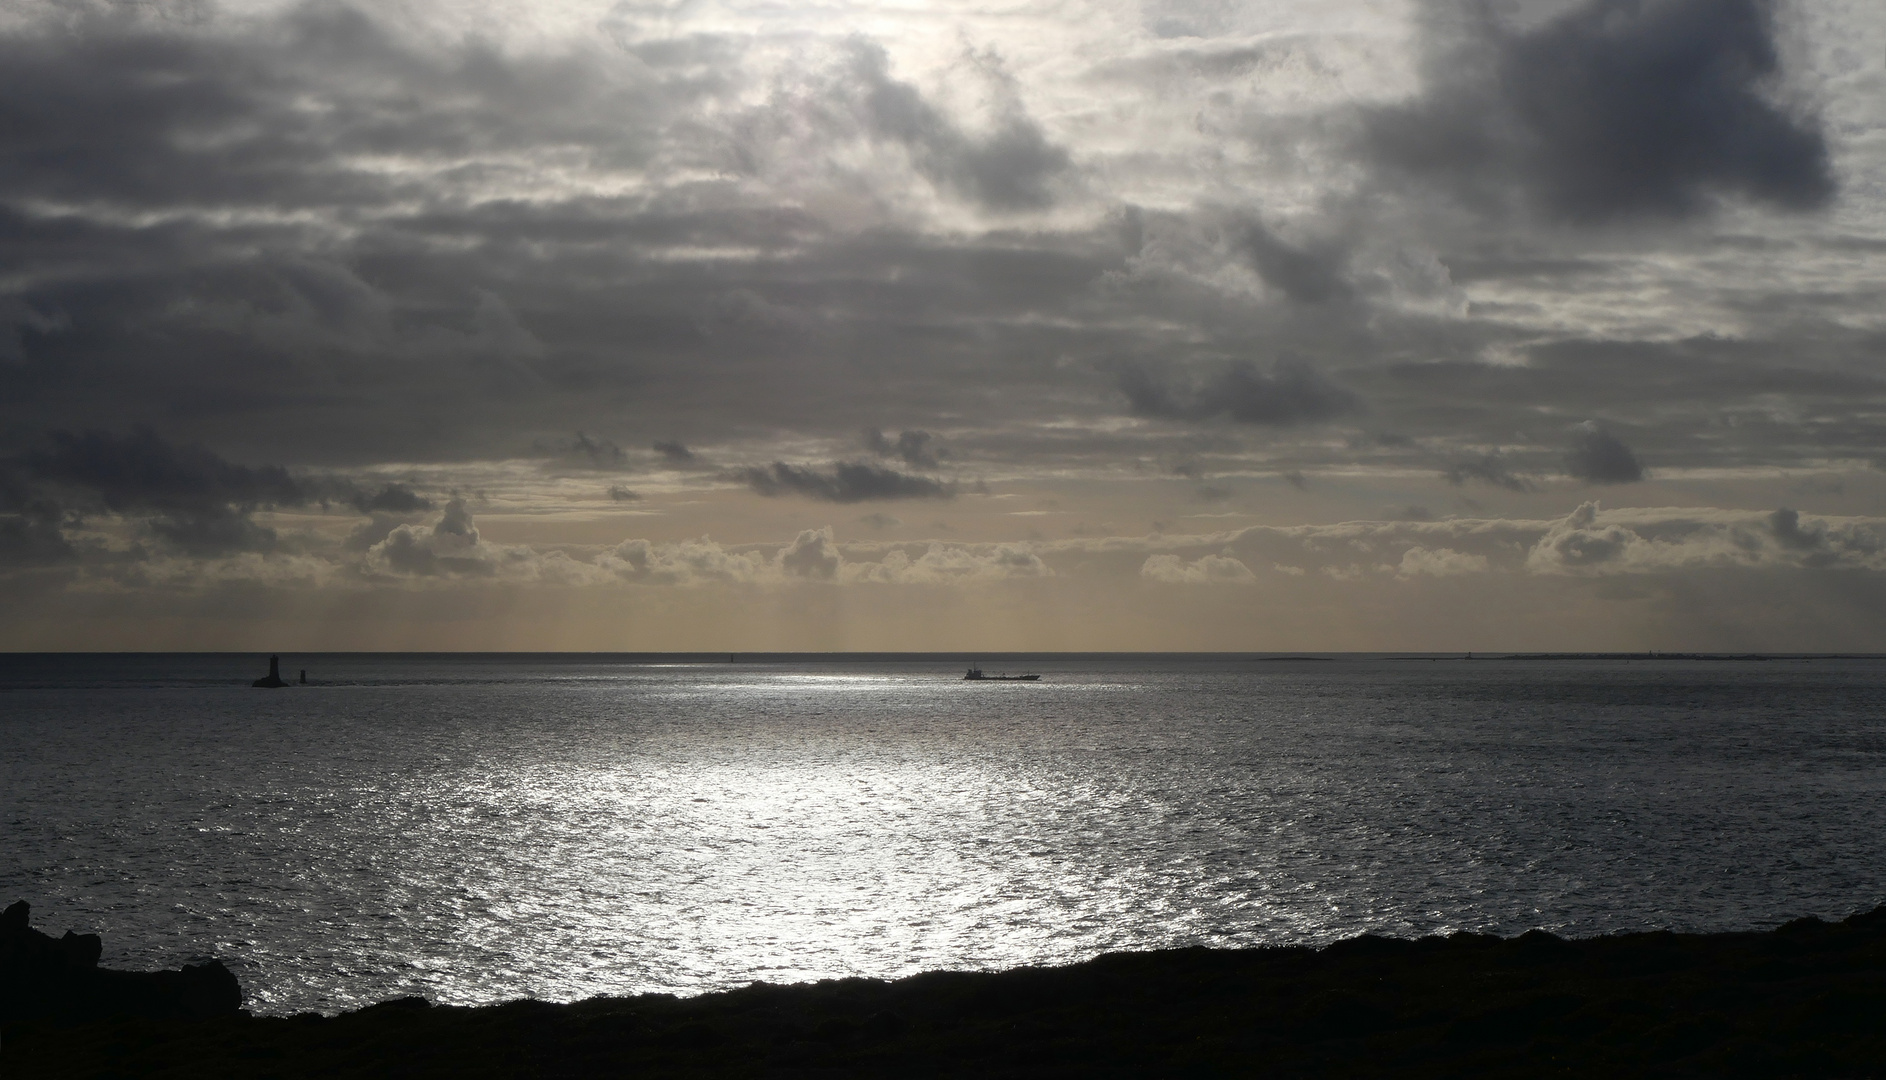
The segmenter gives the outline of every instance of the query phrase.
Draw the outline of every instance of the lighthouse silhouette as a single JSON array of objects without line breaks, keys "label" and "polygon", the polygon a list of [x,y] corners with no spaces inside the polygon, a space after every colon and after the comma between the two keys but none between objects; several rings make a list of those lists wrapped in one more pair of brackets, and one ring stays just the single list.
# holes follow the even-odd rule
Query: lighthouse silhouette
[{"label": "lighthouse silhouette", "polygon": [[261,688],[276,688],[288,685],[280,676],[278,655],[271,655],[269,662],[269,672],[266,677],[255,680],[251,685]]}]

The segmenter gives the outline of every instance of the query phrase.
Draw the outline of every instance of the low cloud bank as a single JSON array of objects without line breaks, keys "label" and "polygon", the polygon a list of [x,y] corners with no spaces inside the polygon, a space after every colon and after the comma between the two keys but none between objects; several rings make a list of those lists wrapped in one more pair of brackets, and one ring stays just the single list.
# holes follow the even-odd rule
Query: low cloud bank
[{"label": "low cloud bank", "polygon": [[1876,519],[1807,519],[1787,508],[1768,514],[1721,512],[1710,516],[1634,511],[1602,513],[1596,502],[1588,502],[1548,529],[1526,555],[1525,568],[1533,573],[1603,575],[1663,572],[1707,568],[1754,569],[1777,568],[1886,571],[1886,524]]},{"label": "low cloud bank", "polygon": [[1247,585],[1256,583],[1257,577],[1243,562],[1227,555],[1205,555],[1189,562],[1174,554],[1163,553],[1148,556],[1139,573],[1143,578],[1167,584],[1194,585],[1220,585],[1224,584]]},{"label": "low cloud bank", "polygon": [[[707,537],[663,543],[635,537],[610,546],[505,544],[483,537],[465,498],[420,516],[375,511],[345,538],[298,531],[260,548],[152,542],[153,531],[83,532],[71,538],[28,506],[0,513],[0,580],[61,566],[73,588],[184,588],[236,582],[352,588],[448,587],[455,582],[537,583],[572,587],[962,586],[1029,578],[1066,578],[1173,586],[1293,587],[1374,582],[1380,589],[1410,588],[1414,582],[1507,576],[1568,579],[1749,571],[1878,573],[1886,570],[1886,520],[1810,516],[1788,508],[1769,511],[1669,508],[1602,509],[1594,500],[1555,520],[1474,519],[1370,521],[1291,527],[1261,526],[1212,534],[1083,537],[1026,543],[976,543],[935,540],[841,539],[830,525],[772,543],[724,544]],[[410,507],[425,500],[408,492],[385,500]],[[240,515],[225,519],[263,528]]]}]

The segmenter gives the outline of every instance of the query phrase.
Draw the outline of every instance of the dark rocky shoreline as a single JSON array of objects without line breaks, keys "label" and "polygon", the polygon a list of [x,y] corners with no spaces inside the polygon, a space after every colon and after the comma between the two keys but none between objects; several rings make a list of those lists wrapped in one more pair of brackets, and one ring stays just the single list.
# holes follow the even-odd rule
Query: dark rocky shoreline
[{"label": "dark rocky shoreline", "polygon": [[[1409,941],[1363,936],[1321,949],[1181,950],[1114,954],[1073,966],[992,973],[932,973],[890,982],[857,978],[795,986],[760,985],[687,999],[652,994],[557,1005],[528,1001],[465,1009],[400,999],[333,1017],[256,1018],[243,1013],[211,966],[137,975],[95,968],[96,948],[26,930],[23,904],[0,944],[0,1075],[17,1076],[332,1077],[833,1076],[1653,1076],[1886,1077],[1886,906],[1833,924],[1805,918],[1768,932],[1694,935],[1657,932],[1568,941],[1536,930],[1511,940],[1467,933]],[[39,994],[27,983],[50,973],[55,990]]]}]

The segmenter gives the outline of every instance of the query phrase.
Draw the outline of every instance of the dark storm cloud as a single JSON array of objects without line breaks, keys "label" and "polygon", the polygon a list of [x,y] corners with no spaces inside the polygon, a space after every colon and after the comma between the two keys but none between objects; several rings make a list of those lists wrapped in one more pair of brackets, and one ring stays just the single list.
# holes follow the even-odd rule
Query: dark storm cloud
[{"label": "dark storm cloud", "polygon": [[163,542],[192,554],[268,550],[276,544],[276,533],[251,521],[250,514],[260,508],[301,506],[325,499],[333,490],[294,476],[280,466],[250,467],[229,462],[201,446],[172,444],[145,428],[124,437],[96,431],[56,432],[15,458],[11,469],[30,487],[20,522],[35,526],[20,537],[44,550],[54,521],[54,506],[73,516],[104,512],[143,519],[148,532]]},{"label": "dark storm cloud", "polygon": [[775,461],[769,468],[753,467],[741,471],[738,476],[760,495],[772,497],[794,494],[837,503],[916,498],[949,499],[955,495],[955,485],[925,477],[914,476],[863,463],[835,463],[828,472]]},{"label": "dark storm cloud", "polygon": [[1645,474],[1643,466],[1634,453],[1620,440],[1588,420],[1575,429],[1572,449],[1566,454],[1565,467],[1568,475],[1591,483],[1606,484],[1634,483],[1642,480]]},{"label": "dark storm cloud", "polygon": [[232,463],[201,446],[173,444],[144,428],[122,437],[99,431],[51,433],[45,444],[20,455],[19,465],[28,475],[59,488],[95,497],[104,509],[117,513],[146,510],[200,513],[223,509],[251,510],[259,507],[303,505],[318,500],[323,492],[279,466],[250,467]]},{"label": "dark storm cloud", "polygon": [[1199,421],[1222,417],[1246,424],[1284,426],[1330,420],[1359,411],[1363,403],[1354,393],[1328,379],[1307,362],[1281,360],[1265,373],[1249,362],[1235,362],[1200,381],[1177,384],[1162,380],[1143,365],[1123,369],[1118,382],[1133,414],[1153,418]]},{"label": "dark storm cloud", "polygon": [[1052,183],[1070,165],[1067,152],[1049,141],[1039,126],[1016,105],[1010,105],[989,133],[978,137],[967,133],[923,97],[915,86],[890,78],[885,50],[873,43],[860,42],[855,45],[852,74],[862,90],[862,102],[870,129],[876,136],[906,145],[918,170],[935,183],[954,190],[992,209],[1021,210],[1045,207],[1054,201]]},{"label": "dark storm cloud", "polygon": [[1497,203],[1511,190],[1552,218],[1597,222],[1634,215],[1688,216],[1704,211],[1716,195],[1733,194],[1797,210],[1823,206],[1835,191],[1827,146],[1816,119],[1790,115],[1763,93],[1778,66],[1771,7],[1765,0],[1592,0],[1536,28],[1516,31],[1500,26],[1481,7],[1466,7],[1467,42],[1442,42],[1431,59],[1422,97],[1409,105],[1376,110],[1367,117],[1366,149],[1375,159],[1409,174],[1429,178],[1474,202]]},{"label": "dark storm cloud", "polygon": [[275,549],[278,539],[276,532],[251,520],[255,511],[343,504],[373,519],[357,535],[378,530],[377,541],[401,518],[431,509],[433,503],[402,484],[388,483],[373,490],[344,477],[296,474],[279,465],[250,466],[232,462],[201,445],[172,442],[144,427],[123,435],[97,431],[52,433],[0,464],[0,560],[15,564],[64,558],[76,553],[65,532],[90,517],[108,513],[138,524],[145,534],[167,547],[202,556]]},{"label": "dark storm cloud", "polygon": [[881,458],[897,457],[912,467],[931,469],[938,468],[941,453],[934,444],[934,438],[929,432],[917,429],[905,429],[894,440],[885,435],[882,430],[874,427],[865,430],[863,440],[866,448]]}]

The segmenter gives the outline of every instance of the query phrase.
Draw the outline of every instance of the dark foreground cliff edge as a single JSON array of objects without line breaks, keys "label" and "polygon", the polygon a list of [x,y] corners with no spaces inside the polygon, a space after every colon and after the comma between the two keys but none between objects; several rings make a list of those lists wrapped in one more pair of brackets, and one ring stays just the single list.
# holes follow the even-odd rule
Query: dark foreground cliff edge
[{"label": "dark foreground cliff edge", "polygon": [[[1362,936],[1321,949],[1181,950],[1116,954],[1068,967],[989,973],[932,973],[891,982],[855,979],[796,986],[765,985],[686,999],[657,994],[556,1005],[527,1001],[475,1008],[430,1006],[417,999],[393,1001],[334,1017],[253,1018],[212,992],[166,1006],[143,992],[100,996],[82,988],[64,998],[75,1007],[0,1014],[0,1076],[358,1077],[1309,1076],[1641,1076],[1886,1077],[1886,906],[1833,924],[1805,918],[1765,933],[1690,935],[1658,932],[1569,941],[1536,931],[1508,940],[1466,933],[1408,941]],[[8,1010],[19,1008],[21,969],[4,970]]]}]

